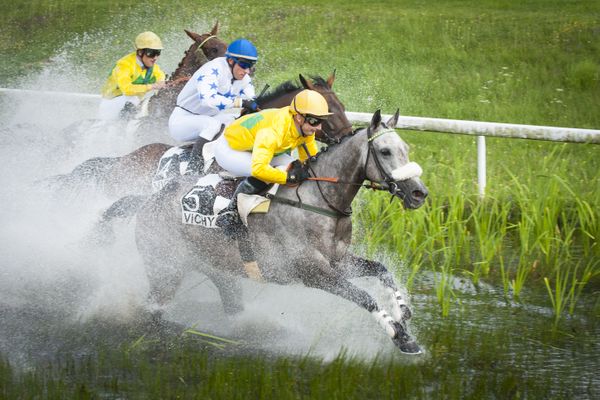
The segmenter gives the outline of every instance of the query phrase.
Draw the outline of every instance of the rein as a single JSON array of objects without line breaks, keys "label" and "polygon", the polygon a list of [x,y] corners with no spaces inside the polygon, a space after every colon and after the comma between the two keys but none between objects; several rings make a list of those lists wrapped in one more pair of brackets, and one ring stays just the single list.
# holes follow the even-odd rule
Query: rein
[{"label": "rein", "polygon": [[[299,196],[298,192],[299,184],[296,190],[298,201],[288,199],[269,194],[266,197],[273,201],[288,205],[334,218],[347,217],[351,216],[353,210],[343,211],[334,206],[327,198],[323,192],[319,183],[322,182],[360,186],[368,189],[375,190],[388,191],[393,195],[397,192],[398,188],[392,177],[384,170],[377,156],[372,144],[373,140],[387,133],[396,133],[394,129],[386,129],[380,132],[375,135],[371,135],[370,126],[367,131],[368,141],[368,149],[367,158],[365,164],[365,171],[368,164],[371,152],[373,152],[373,158],[375,161],[377,169],[384,178],[384,182],[378,182],[370,180],[368,184],[344,181],[336,177],[318,177],[314,176],[306,179],[317,183],[318,190],[330,209],[331,210],[303,203]],[[311,157],[304,143],[303,148],[308,156],[307,161],[310,170],[313,175],[316,175],[310,165],[310,161]]]}]

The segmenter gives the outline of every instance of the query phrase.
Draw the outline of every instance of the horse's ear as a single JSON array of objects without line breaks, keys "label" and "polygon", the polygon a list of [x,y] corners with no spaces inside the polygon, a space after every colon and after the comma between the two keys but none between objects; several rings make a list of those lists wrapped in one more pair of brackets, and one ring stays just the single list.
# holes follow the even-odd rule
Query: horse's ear
[{"label": "horse's ear", "polygon": [[216,36],[218,32],[218,25],[219,27],[218,19],[210,32],[211,35]]},{"label": "horse's ear", "polygon": [[303,74],[299,74],[299,78],[301,83],[304,88],[314,90],[314,86],[301,75]]},{"label": "horse's ear", "polygon": [[399,109],[397,109],[397,110],[393,116],[387,121],[386,125],[390,128],[395,128],[397,124],[399,117]]},{"label": "horse's ear", "polygon": [[333,84],[335,80],[336,69],[334,69],[332,74],[331,74],[327,80],[327,84],[329,88],[332,88]]},{"label": "horse's ear", "polygon": [[201,35],[198,34],[184,29],[184,30],[189,37],[196,42],[201,42],[202,40]]},{"label": "horse's ear", "polygon": [[378,128],[381,123],[381,111],[379,110],[377,110],[374,114],[372,118],[369,131],[372,132]]}]

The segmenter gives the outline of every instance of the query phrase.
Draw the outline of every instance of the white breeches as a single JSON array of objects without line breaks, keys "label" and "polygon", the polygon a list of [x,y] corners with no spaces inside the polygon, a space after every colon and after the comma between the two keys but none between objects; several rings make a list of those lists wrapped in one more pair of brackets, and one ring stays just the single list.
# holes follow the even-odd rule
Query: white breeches
[{"label": "white breeches", "polygon": [[[240,151],[232,149],[229,145],[224,135],[222,135],[217,139],[214,153],[215,151],[215,159],[220,166],[231,173],[236,176],[251,176],[251,169],[252,153],[248,151]],[[271,160],[270,165],[274,167],[282,166],[286,166],[295,160],[293,157],[287,154],[283,154],[276,156]]]},{"label": "white breeches", "polygon": [[111,99],[102,98],[99,108],[98,113],[98,118],[102,120],[115,120],[119,118],[121,111],[125,105],[126,102],[130,102],[136,107],[140,104],[140,99],[136,96],[126,96],[122,95]]},{"label": "white breeches", "polygon": [[213,116],[199,115],[191,113],[179,107],[175,107],[169,119],[168,127],[171,137],[180,142],[186,142],[195,141],[200,136],[209,141],[213,139],[220,130],[222,124],[228,125],[235,119],[236,115],[231,113],[219,113]]}]

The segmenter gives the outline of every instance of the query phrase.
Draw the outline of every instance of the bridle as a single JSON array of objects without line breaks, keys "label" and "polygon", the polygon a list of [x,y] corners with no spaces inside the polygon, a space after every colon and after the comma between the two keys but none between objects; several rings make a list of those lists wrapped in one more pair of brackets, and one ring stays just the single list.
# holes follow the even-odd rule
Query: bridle
[{"label": "bridle", "polygon": [[198,46],[195,51],[198,57],[201,58],[201,61],[208,62],[208,57],[205,53],[203,49],[204,45],[211,39],[216,38],[218,37],[215,35],[211,35],[209,34]]},{"label": "bridle", "polygon": [[[315,212],[335,218],[348,217],[352,215],[352,209],[341,210],[332,203],[326,196],[321,187],[321,182],[333,183],[359,186],[374,190],[383,191],[388,191],[393,196],[401,195],[398,185],[391,175],[384,169],[372,142],[377,138],[388,133],[396,133],[396,131],[383,125],[386,128],[373,135],[370,125],[367,129],[367,140],[368,150],[364,168],[366,172],[371,156],[373,159],[378,172],[383,179],[382,181],[378,181],[367,179],[370,183],[366,184],[353,182],[342,181],[337,178],[323,177],[317,177],[309,162],[317,158],[313,156],[307,159],[308,168],[312,176],[306,180],[316,182],[320,195],[332,211],[303,203],[299,194],[299,190],[301,183],[296,187],[296,194],[298,201],[291,200],[272,195],[267,195],[268,198],[274,201]],[[310,154],[305,144],[302,145],[307,155]],[[320,152],[327,152],[329,148],[325,147]],[[356,131],[351,134],[356,134]]]}]

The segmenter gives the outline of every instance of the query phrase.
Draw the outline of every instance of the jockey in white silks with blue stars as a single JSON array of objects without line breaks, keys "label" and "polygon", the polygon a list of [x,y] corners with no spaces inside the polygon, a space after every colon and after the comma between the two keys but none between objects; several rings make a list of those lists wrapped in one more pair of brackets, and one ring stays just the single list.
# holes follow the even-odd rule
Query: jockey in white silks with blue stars
[{"label": "jockey in white silks with blue stars", "polygon": [[226,111],[227,109],[244,107],[250,111],[256,111],[255,90],[251,81],[250,72],[258,58],[257,49],[248,39],[237,39],[229,44],[225,56],[217,58],[205,64],[195,72],[177,97],[177,104],[169,119],[169,132],[174,139],[180,142],[195,142],[190,163],[197,165],[187,167],[202,170],[202,149],[205,143],[212,141],[223,128],[235,119],[236,114]]}]

